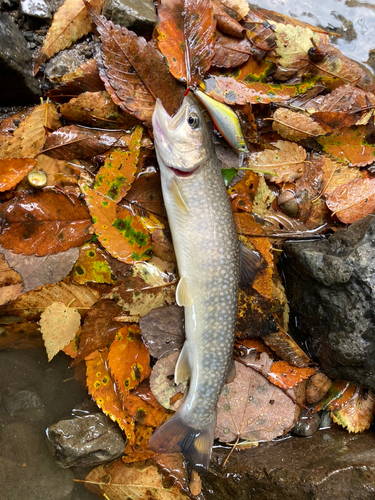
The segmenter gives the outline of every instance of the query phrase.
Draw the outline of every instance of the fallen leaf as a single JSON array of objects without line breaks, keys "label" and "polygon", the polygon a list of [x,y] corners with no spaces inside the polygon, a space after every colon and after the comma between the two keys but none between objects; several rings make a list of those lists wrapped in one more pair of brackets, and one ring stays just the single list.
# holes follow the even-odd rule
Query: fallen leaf
[{"label": "fallen leaf", "polygon": [[248,350],[255,350],[260,353],[265,351],[268,355],[272,355],[272,352],[262,340],[255,338],[250,338],[240,339],[236,338],[235,345],[235,349],[237,349],[242,353],[248,353]]},{"label": "fallen leaf", "polygon": [[64,160],[59,160],[55,159],[43,154],[39,154],[37,157],[37,163],[35,171],[40,171],[44,172],[47,176],[47,180],[46,187],[53,187],[57,186],[63,188],[66,186],[77,185],[77,179],[73,174],[72,176],[72,171]]},{"label": "fallen leaf", "polygon": [[238,181],[235,185],[228,189],[228,193],[230,197],[233,212],[251,212],[252,210],[254,198],[258,188],[259,181],[259,177],[257,173],[250,171],[246,171],[245,175],[242,180]]},{"label": "fallen leaf", "polygon": [[155,455],[155,453],[149,449],[149,440],[155,428],[144,425],[135,423],[135,427],[134,431],[135,437],[133,444],[127,443],[121,460],[125,463],[131,463],[149,459]]},{"label": "fallen leaf", "polygon": [[[88,243],[79,248],[79,257],[74,266],[74,270],[72,274],[73,281],[79,284],[83,284],[89,282],[103,283],[112,284],[116,283],[116,278],[110,265],[108,254],[103,250],[100,247],[97,243]],[[127,271],[128,267],[129,266],[124,265]]]},{"label": "fallen leaf", "polygon": [[165,229],[155,229],[151,235],[151,243],[152,251],[154,255],[162,260],[170,262],[176,262],[176,257],[171,236],[170,231]]},{"label": "fallen leaf", "polygon": [[8,325],[4,324],[0,326],[0,350],[19,350],[32,349],[44,347],[44,345],[39,326],[36,322],[23,321],[20,323],[14,323]]},{"label": "fallen leaf", "polygon": [[135,204],[135,205],[145,209],[154,214],[161,216],[165,216],[166,213],[163,201],[160,179],[160,173],[153,167],[145,167],[147,168],[138,173],[134,181],[130,190],[125,197],[125,201]]},{"label": "fallen leaf", "polygon": [[213,5],[214,14],[216,21],[216,26],[218,31],[225,34],[242,39],[244,35],[244,29],[242,25],[238,21],[232,17],[221,7],[213,0],[212,7]]},{"label": "fallen leaf", "polygon": [[[54,15],[52,24],[44,40],[36,61],[34,69],[34,75],[37,74],[41,65],[56,53],[68,47],[80,38],[88,34],[92,29],[91,21],[84,4],[83,0],[65,0]],[[91,0],[90,5],[97,11],[101,11],[104,1],[102,0]]]},{"label": "fallen leaf", "polygon": [[30,158],[5,158],[0,160],[0,192],[2,192],[13,188],[32,170],[37,161]]},{"label": "fallen leaf", "polygon": [[228,11],[232,17],[237,16],[238,19],[244,19],[248,13],[250,6],[246,0],[214,0],[214,2],[220,6]]},{"label": "fallen leaf", "polygon": [[115,103],[150,126],[153,109],[157,96],[161,99],[165,108],[169,113],[173,113],[179,108],[182,97],[183,90],[169,73],[167,65],[159,51],[150,43],[124,27],[116,26],[104,17],[97,15],[95,11],[90,9],[90,14],[101,37],[101,62],[99,66],[100,76],[104,83],[107,91]]},{"label": "fallen leaf", "polygon": [[[136,423],[144,425],[145,426],[158,427],[171,415],[158,403],[147,383],[148,389],[147,399],[146,399],[144,390],[142,399],[137,393],[137,388],[131,391],[124,400],[123,403],[124,408]],[[149,402],[152,397],[152,404]]]},{"label": "fallen leaf", "polygon": [[175,78],[186,81],[188,85],[198,84],[203,78],[205,73],[209,68],[214,54],[215,32],[216,23],[213,8],[210,0],[161,0],[158,9],[159,20],[158,29],[158,47],[168,61],[169,69]]},{"label": "fallen leaf", "polygon": [[325,152],[339,162],[344,163],[350,163],[352,167],[355,165],[361,167],[366,166],[373,163],[375,154],[375,145],[367,143],[367,135],[366,126],[362,125],[362,126],[347,128],[343,128],[338,131],[328,135],[316,138],[317,140]]},{"label": "fallen leaf", "polygon": [[0,205],[0,215],[4,220],[5,224],[0,239],[0,243],[5,249],[10,249],[15,253],[21,253],[28,255],[43,256],[65,251],[72,247],[79,246],[90,238],[89,229],[91,225],[90,215],[84,203],[76,197],[69,197],[51,190],[44,190],[31,193],[25,192]]},{"label": "fallen leaf", "polygon": [[129,151],[117,150],[112,151],[110,155],[106,158],[104,165],[100,168],[96,175],[94,189],[117,203],[120,202],[129,190],[135,177],[138,168],[139,158],[143,128],[139,125],[130,137],[129,144]]},{"label": "fallen leaf", "polygon": [[335,379],[321,401],[314,407],[314,412],[325,410],[323,411],[329,410],[333,411],[338,409],[345,405],[355,394],[356,390],[356,386],[345,381]]},{"label": "fallen leaf", "polygon": [[31,291],[23,295],[19,298],[2,307],[2,313],[5,315],[20,316],[31,320],[38,319],[40,314],[49,306],[54,302],[63,302],[66,306],[75,298],[75,307],[82,316],[87,312],[98,299],[101,293],[96,290],[92,289],[86,285],[80,285],[70,284],[62,282],[52,285],[47,285],[39,290]]},{"label": "fallen leaf", "polygon": [[356,433],[361,432],[369,428],[374,419],[375,409],[375,396],[373,391],[356,387],[355,393],[347,403],[339,409],[330,412],[334,422],[347,429],[347,431]]},{"label": "fallen leaf", "polygon": [[309,358],[289,334],[279,325],[277,325],[278,329],[277,332],[262,336],[262,339],[282,360],[286,361],[292,365],[302,368],[307,366],[312,362]]},{"label": "fallen leaf", "polygon": [[143,344],[138,325],[131,324],[122,328],[117,332],[109,350],[107,362],[109,370],[114,381],[115,381],[118,393],[124,405],[130,391],[138,386],[140,382],[149,376],[151,372],[150,363],[150,359],[147,347]]},{"label": "fallen leaf", "polygon": [[45,309],[41,315],[40,322],[40,326],[48,357],[48,361],[51,361],[55,355],[72,341],[75,337],[80,327],[81,316],[75,308],[67,306],[63,303],[59,302],[54,302]]},{"label": "fallen leaf", "polygon": [[128,498],[146,499],[151,494],[155,499],[166,500],[185,500],[189,497],[176,486],[166,487],[163,486],[163,477],[159,471],[157,466],[153,465],[148,462],[143,462],[129,465],[125,463],[121,459],[110,464],[101,465],[97,467],[89,473],[85,480],[85,484],[86,488],[100,496],[105,495],[108,500],[121,500]]},{"label": "fallen leaf", "polygon": [[133,443],[135,438],[134,433],[134,424],[132,420],[122,408],[121,402],[119,396],[115,393],[114,384],[106,367],[108,351],[106,348],[104,351],[98,351],[97,355],[94,359],[86,360],[87,386],[89,392],[100,409],[114,421],[117,422],[121,429],[125,432],[128,442]]},{"label": "fallen leaf", "polygon": [[72,248],[64,252],[60,252],[56,254],[39,257],[32,255],[15,254],[10,250],[5,249],[0,246],[0,251],[3,255],[11,267],[21,275],[23,283],[23,293],[51,283],[56,283],[60,281],[68,275],[77,259],[79,254],[79,248]]},{"label": "fallen leaf", "polygon": [[0,255],[0,305],[2,305],[17,298],[21,293],[23,286],[21,277],[16,271],[11,268],[6,260],[3,255]]},{"label": "fallen leaf", "polygon": [[324,135],[332,131],[332,128],[328,126],[323,127],[320,123],[315,121],[313,117],[301,112],[297,112],[287,109],[278,108],[274,113],[273,116],[272,128],[285,139],[296,142],[312,137],[316,137],[320,135]]},{"label": "fallen leaf", "polygon": [[28,114],[15,131],[12,139],[9,143],[5,151],[5,156],[14,158],[27,157],[33,158],[40,152],[47,137],[47,130],[55,130],[59,128],[61,124],[54,104],[46,102],[34,108],[30,114]]},{"label": "fallen leaf", "polygon": [[192,495],[196,496],[200,494],[202,490],[202,484],[201,479],[197,471],[193,469],[191,476],[189,484],[189,489]]},{"label": "fallen leaf", "polygon": [[325,395],[332,385],[332,381],[323,373],[319,371],[308,379],[306,386],[306,399],[307,403],[316,405]]},{"label": "fallen leaf", "polygon": [[305,149],[293,142],[285,141],[278,141],[272,144],[277,150],[268,149],[259,153],[254,153],[248,158],[247,166],[251,168],[266,171],[265,177],[268,181],[280,184],[284,182],[292,182],[303,175],[305,168],[305,160],[307,155]]},{"label": "fallen leaf", "polygon": [[277,332],[278,328],[276,321],[272,314],[275,308],[273,301],[264,297],[254,289],[245,290],[239,290],[237,319],[236,334],[239,339],[248,338],[259,338]]},{"label": "fallen leaf", "polygon": [[[215,437],[224,443],[234,441],[237,437],[252,442],[269,441],[283,434],[294,425],[295,405],[286,394],[267,380],[264,376],[239,362],[235,361],[236,377],[232,383],[224,386],[218,402],[217,426],[215,432]],[[273,361],[265,353],[260,353],[260,359],[256,361],[257,353],[248,355],[248,362],[262,372],[268,372]]]},{"label": "fallen leaf", "polygon": [[73,367],[90,354],[98,349],[102,349],[110,345],[121,326],[112,319],[121,313],[121,308],[113,301],[101,298],[90,308],[84,321],[79,341],[79,347],[77,356],[72,364]]},{"label": "fallen leaf", "polygon": [[181,398],[176,401],[171,402],[174,397],[178,394],[186,394],[187,390],[187,380],[175,386],[174,379],[175,368],[180,351],[172,351],[171,353],[159,359],[154,366],[150,378],[150,387],[153,394],[161,405],[167,409],[176,411],[182,404],[185,398]]},{"label": "fallen leaf", "polygon": [[151,355],[156,358],[159,358],[165,354],[176,349],[181,349],[185,338],[183,323],[184,312],[182,308],[176,305],[154,309],[145,316],[141,318],[139,323],[143,340],[148,348]]},{"label": "fallen leaf", "polygon": [[355,179],[339,186],[329,195],[326,201],[327,206],[343,223],[352,223],[363,218],[367,215],[373,213],[375,209],[375,177],[370,176],[366,176],[363,174],[361,178]]},{"label": "fallen leaf", "polygon": [[298,367],[290,365],[287,361],[280,361],[273,363],[268,374],[268,379],[274,384],[283,389],[289,389],[297,385],[304,380],[306,380],[314,374],[317,370],[316,368],[302,367]]},{"label": "fallen leaf", "polygon": [[113,201],[95,189],[90,188],[87,184],[81,183],[80,186],[84,195],[92,217],[94,228],[100,242],[107,251],[114,257],[119,260],[128,264],[132,264],[138,261],[150,259],[150,236],[140,217],[127,208],[119,206]]},{"label": "fallen leaf", "polygon": [[246,38],[240,39],[229,36],[218,34],[216,38],[215,47],[215,54],[211,62],[212,66],[228,68],[236,67],[246,62],[251,54],[251,47],[250,43]]},{"label": "fallen leaf", "polygon": [[101,92],[86,92],[79,95],[79,96],[60,106],[59,110],[63,118],[75,122],[81,123],[85,125],[105,129],[120,129],[129,130],[140,122],[136,118],[120,109],[112,100],[107,92]]}]

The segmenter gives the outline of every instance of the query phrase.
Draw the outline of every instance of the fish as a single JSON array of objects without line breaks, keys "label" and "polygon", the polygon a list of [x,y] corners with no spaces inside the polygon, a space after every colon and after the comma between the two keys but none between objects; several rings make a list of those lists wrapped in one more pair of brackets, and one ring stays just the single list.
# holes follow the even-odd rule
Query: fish
[{"label": "fish", "polygon": [[184,99],[180,108],[172,118],[157,98],[152,120],[156,154],[160,170],[163,195],[175,251],[180,279],[176,291],[176,302],[184,307],[186,339],[175,368],[175,384],[189,379],[189,389],[185,400],[179,410],[154,432],[150,439],[150,449],[158,453],[180,451],[193,466],[209,467],[215,428],[217,402],[225,382],[234,378],[233,350],[236,328],[239,274],[242,266],[244,279],[250,282],[261,267],[259,255],[245,247],[241,249],[236,231],[230,203],[212,141],[212,137],[199,104],[190,93]]},{"label": "fish", "polygon": [[204,105],[211,117],[217,129],[231,147],[239,153],[239,166],[241,167],[244,159],[249,153],[246,141],[242,131],[238,116],[236,114],[229,106],[214,99],[199,89],[191,89],[199,100]]}]

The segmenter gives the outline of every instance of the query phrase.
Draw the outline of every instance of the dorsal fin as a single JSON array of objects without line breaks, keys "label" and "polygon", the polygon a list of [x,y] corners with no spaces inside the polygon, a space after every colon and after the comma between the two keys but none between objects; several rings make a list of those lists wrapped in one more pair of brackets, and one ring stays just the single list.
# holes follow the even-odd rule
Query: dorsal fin
[{"label": "dorsal fin", "polygon": [[246,288],[251,286],[258,272],[267,266],[264,264],[260,255],[257,251],[247,248],[244,244],[240,242],[240,277],[239,284],[241,288]]},{"label": "dorsal fin", "polygon": [[186,201],[178,186],[176,179],[172,177],[169,183],[168,187],[176,204],[177,205],[181,208],[182,208],[188,212],[190,212],[190,210]]},{"label": "dorsal fin", "polygon": [[179,306],[191,306],[194,304],[193,303],[188,286],[187,281],[185,277],[181,277],[176,290],[176,301]]}]

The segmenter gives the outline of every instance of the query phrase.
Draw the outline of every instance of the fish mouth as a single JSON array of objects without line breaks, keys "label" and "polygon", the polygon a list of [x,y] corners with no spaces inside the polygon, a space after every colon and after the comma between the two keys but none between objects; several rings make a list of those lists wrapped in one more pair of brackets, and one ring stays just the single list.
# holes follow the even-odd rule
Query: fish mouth
[{"label": "fish mouth", "polygon": [[174,167],[169,167],[171,166],[165,165],[178,176],[181,177],[187,177],[191,175],[195,172],[197,171],[197,169],[201,166],[196,167],[196,168],[189,171],[183,171],[178,169]]}]

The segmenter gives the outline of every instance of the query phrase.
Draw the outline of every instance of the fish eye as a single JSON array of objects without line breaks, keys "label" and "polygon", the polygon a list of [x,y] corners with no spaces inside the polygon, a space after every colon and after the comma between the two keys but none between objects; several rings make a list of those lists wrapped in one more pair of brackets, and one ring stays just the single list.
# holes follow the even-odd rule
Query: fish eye
[{"label": "fish eye", "polygon": [[194,113],[191,113],[188,117],[187,121],[191,128],[195,129],[199,127],[200,123],[200,119],[198,115]]}]

